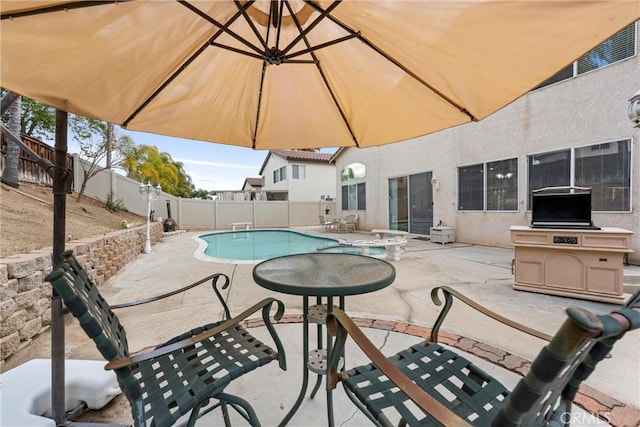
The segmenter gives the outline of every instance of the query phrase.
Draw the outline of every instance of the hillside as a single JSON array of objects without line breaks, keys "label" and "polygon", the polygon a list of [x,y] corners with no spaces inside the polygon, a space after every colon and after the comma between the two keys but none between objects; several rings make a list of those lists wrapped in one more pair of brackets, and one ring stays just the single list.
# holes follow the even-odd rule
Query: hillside
[{"label": "hillside", "polygon": [[[21,253],[25,253],[52,245],[53,231],[53,195],[51,187],[27,183],[21,183],[18,190],[3,184],[0,189],[0,257],[2,258]],[[99,235],[122,228],[122,222],[143,224],[146,218],[127,212],[113,213],[106,209],[103,202],[84,196],[80,202],[76,201],[77,193],[67,195],[66,234],[69,240]]]}]

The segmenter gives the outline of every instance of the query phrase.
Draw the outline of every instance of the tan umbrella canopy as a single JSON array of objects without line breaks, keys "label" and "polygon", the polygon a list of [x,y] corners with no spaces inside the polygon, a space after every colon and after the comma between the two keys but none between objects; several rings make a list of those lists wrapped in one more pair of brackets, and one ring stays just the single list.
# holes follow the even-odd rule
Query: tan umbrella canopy
[{"label": "tan umbrella canopy", "polygon": [[588,50],[640,17],[639,0],[539,0],[311,1],[291,0],[269,1],[1,1],[1,86],[67,111],[121,125],[128,129],[262,149],[351,146],[366,147],[399,141],[484,118],[522,95]]},{"label": "tan umbrella canopy", "polygon": [[[399,141],[483,118],[513,101],[628,24],[640,18],[640,0],[473,0],[373,1],[231,0],[5,1],[0,2],[0,83],[3,87],[66,111],[115,123],[128,129],[261,149],[353,146],[366,147]],[[56,140],[56,165],[54,177],[54,264],[65,246],[65,197],[66,116],[59,113]],[[64,421],[64,326],[60,299],[54,294],[52,300],[52,415],[59,425]]]}]

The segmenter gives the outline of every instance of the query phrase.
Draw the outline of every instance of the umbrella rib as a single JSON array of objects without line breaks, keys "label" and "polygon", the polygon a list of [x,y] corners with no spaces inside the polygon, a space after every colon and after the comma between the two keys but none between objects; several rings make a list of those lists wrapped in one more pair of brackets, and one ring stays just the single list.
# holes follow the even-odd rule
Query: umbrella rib
[{"label": "umbrella rib", "polygon": [[[273,17],[274,26],[276,26],[276,37],[275,48],[276,52],[279,48],[279,45],[281,33],[282,21],[283,17],[284,7],[278,5],[278,1],[272,0],[270,13],[274,11],[277,13],[277,22],[275,14]],[[282,1],[288,1],[284,0]]]},{"label": "umbrella rib", "polygon": [[[315,9],[320,12],[320,15],[310,24],[304,29],[300,26],[292,9],[288,1],[285,0],[284,2],[290,12],[290,14],[299,29],[300,33],[294,40],[290,42],[288,46],[283,49],[282,52],[285,55],[302,39],[326,17],[340,4],[342,0],[336,0],[325,10],[319,7]],[[305,3],[312,4],[312,3],[305,0]]]},{"label": "umbrella rib", "polygon": [[[324,83],[336,107],[342,118],[343,122],[348,130],[354,142],[354,145],[359,148],[360,145],[347,119],[345,114],[338,101],[329,83],[317,57],[313,48],[310,53]],[[295,24],[299,31],[302,31],[301,26],[288,2],[285,2]],[[305,34],[302,38],[309,49],[311,46]]]},{"label": "umbrella rib", "polygon": [[[387,53],[365,37],[358,31],[354,30],[342,22],[332,15],[328,13],[327,18],[351,34],[354,34],[356,38],[402,70],[414,79],[445,101],[467,116],[472,121],[477,122],[479,119],[465,108],[437,89],[415,73]],[[305,1],[318,12],[323,13],[324,9],[313,2]]]},{"label": "umbrella rib", "polygon": [[[319,50],[332,45],[336,44],[355,38],[357,38],[357,34],[349,34],[347,36],[327,42],[313,46],[310,46],[306,49],[300,50],[286,56],[286,59],[294,58],[301,55]],[[288,62],[290,61],[285,61]]]},{"label": "umbrella rib", "polygon": [[112,0],[104,1],[95,1],[90,1],[70,2],[57,5],[33,9],[21,12],[7,13],[0,15],[0,20],[11,19],[37,15],[70,10],[75,9],[97,6],[102,6],[106,4],[116,4],[120,2],[127,2],[132,0],[122,0],[116,1]]},{"label": "umbrella rib", "polygon": [[227,50],[244,55],[260,60],[264,60],[264,56],[260,55],[230,46],[225,45],[215,42],[210,42],[209,44],[214,47],[218,47]]},{"label": "umbrella rib", "polygon": [[268,49],[265,39],[261,35],[248,15],[245,8],[238,0],[233,0],[242,15],[254,33],[255,35],[262,45],[264,49]]},{"label": "umbrella rib", "polygon": [[269,13],[270,17],[269,21],[271,21],[274,27],[278,27],[278,22],[277,18],[278,12],[277,13],[278,5],[278,1],[276,0],[271,0]]},{"label": "umbrella rib", "polygon": [[[263,54],[263,52],[257,47],[233,31],[228,28],[229,26],[235,19],[226,24],[219,23],[219,22],[188,2],[187,0],[178,0],[178,2],[208,22],[219,28],[223,32],[224,32],[256,52],[259,54]],[[253,1],[248,3],[243,7],[247,7],[253,3]],[[242,11],[237,13],[241,15]]]},{"label": "umbrella rib", "polygon": [[252,149],[256,149],[257,134],[259,122],[261,106],[261,101],[263,93],[264,82],[265,78],[267,62],[263,61],[262,65],[262,69],[258,99],[258,103],[256,113],[255,127],[254,132],[252,145]]},{"label": "umbrella rib", "polygon": [[[125,129],[131,121],[176,78],[208,47],[211,46],[216,45],[215,39],[225,32],[221,27],[216,33],[199,48],[170,76],[143,102],[136,108],[132,114],[123,121],[122,125]],[[241,16],[241,12],[237,11],[227,22],[226,26],[228,26]],[[248,8],[255,1],[253,0],[247,2],[243,7]],[[240,51],[240,52],[251,56],[249,52],[244,52]],[[230,48],[220,44],[219,47]],[[259,58],[262,59],[261,55]]]}]

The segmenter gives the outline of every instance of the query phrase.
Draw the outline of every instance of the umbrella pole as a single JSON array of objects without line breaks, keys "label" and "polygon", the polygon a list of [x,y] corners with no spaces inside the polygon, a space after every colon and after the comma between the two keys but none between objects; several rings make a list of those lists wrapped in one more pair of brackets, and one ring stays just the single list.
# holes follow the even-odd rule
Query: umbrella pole
[{"label": "umbrella pole", "polygon": [[[53,208],[53,242],[52,265],[56,267],[62,264],[62,253],[65,249],[66,219],[66,206],[67,182],[70,179],[66,163],[67,151],[67,138],[68,112],[56,110],[55,151],[53,182],[54,203]],[[53,290],[51,300],[51,335],[52,403],[52,413],[56,426],[65,426],[65,362],[64,343],[65,339],[64,318],[61,299],[57,292]]]}]

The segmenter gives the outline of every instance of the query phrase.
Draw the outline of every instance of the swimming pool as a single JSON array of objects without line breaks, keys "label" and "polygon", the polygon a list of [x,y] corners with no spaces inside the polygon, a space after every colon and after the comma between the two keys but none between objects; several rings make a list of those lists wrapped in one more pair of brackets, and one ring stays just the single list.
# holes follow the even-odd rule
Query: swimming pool
[{"label": "swimming pool", "polygon": [[[196,252],[196,258],[208,261],[221,260],[240,262],[253,262],[291,254],[315,252],[316,251],[361,254],[360,248],[350,246],[336,239],[310,235],[290,230],[249,230],[245,231],[207,233],[197,236],[199,243],[199,248]],[[384,254],[384,248],[371,248],[370,255],[376,256]]]}]

